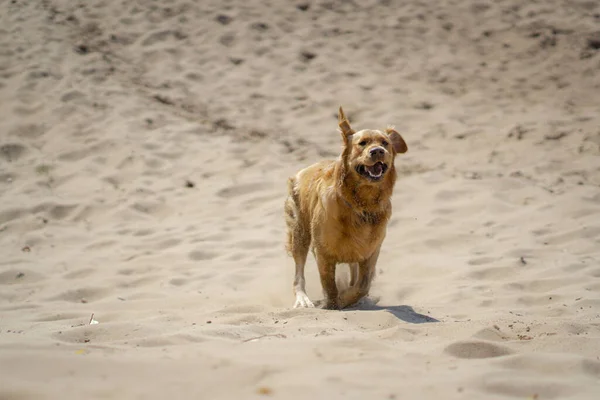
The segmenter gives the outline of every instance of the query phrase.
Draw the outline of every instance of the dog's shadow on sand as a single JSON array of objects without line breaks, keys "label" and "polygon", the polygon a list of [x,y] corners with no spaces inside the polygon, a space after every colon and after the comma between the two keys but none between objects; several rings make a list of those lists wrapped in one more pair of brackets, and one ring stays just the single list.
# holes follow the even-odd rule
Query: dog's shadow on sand
[{"label": "dog's shadow on sand", "polygon": [[430,316],[418,313],[410,306],[406,305],[390,306],[382,306],[378,305],[378,299],[367,298],[362,300],[357,304],[342,311],[387,311],[402,321],[413,324],[431,323],[440,322],[440,320]]},{"label": "dog's shadow on sand", "polygon": [[379,311],[383,310],[393,314],[397,318],[405,322],[415,324],[441,322],[439,320],[430,316],[418,313],[410,306],[405,305],[391,306],[380,306],[376,304],[360,304],[354,308],[350,308],[347,310]]}]

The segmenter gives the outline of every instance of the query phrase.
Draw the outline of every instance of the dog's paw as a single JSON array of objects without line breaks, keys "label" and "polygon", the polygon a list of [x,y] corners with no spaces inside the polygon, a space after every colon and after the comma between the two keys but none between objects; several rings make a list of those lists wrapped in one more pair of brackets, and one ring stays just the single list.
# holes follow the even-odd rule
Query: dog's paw
[{"label": "dog's paw", "polygon": [[326,300],[321,304],[321,308],[327,310],[339,310],[341,309],[340,306],[337,301],[331,300]]},{"label": "dog's paw", "polygon": [[313,304],[305,293],[297,293],[296,296],[296,301],[294,305],[294,308],[314,308],[314,304]]}]

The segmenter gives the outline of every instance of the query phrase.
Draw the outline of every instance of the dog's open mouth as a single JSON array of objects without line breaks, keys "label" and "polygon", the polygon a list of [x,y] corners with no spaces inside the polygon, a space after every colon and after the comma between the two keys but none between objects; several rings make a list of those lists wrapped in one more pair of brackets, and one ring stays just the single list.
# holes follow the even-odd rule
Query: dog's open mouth
[{"label": "dog's open mouth", "polygon": [[376,162],[373,166],[361,165],[357,166],[357,172],[361,175],[373,181],[376,181],[382,178],[386,171],[387,171],[388,167],[385,163],[381,162]]}]

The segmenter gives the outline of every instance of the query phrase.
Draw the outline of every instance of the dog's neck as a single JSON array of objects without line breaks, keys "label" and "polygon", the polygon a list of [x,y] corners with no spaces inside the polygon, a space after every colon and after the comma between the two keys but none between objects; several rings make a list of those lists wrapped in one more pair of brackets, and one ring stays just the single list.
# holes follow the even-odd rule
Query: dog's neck
[{"label": "dog's neck", "polygon": [[339,198],[348,206],[367,221],[378,218],[379,215],[386,213],[392,193],[396,178],[396,171],[392,162],[382,181],[378,184],[364,184],[361,177],[358,177],[348,171],[348,166],[343,156],[337,164],[335,173],[336,185],[336,191]]}]

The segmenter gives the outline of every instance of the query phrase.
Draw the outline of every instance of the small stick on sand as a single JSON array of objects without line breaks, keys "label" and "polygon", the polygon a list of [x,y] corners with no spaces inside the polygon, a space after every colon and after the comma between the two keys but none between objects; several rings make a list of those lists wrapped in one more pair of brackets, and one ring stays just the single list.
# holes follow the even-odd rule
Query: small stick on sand
[{"label": "small stick on sand", "polygon": [[265,334],[267,335],[263,335],[256,337],[251,338],[241,341],[244,342],[248,342],[253,341],[266,337],[275,337],[282,338],[286,338],[288,337],[282,334]]}]

